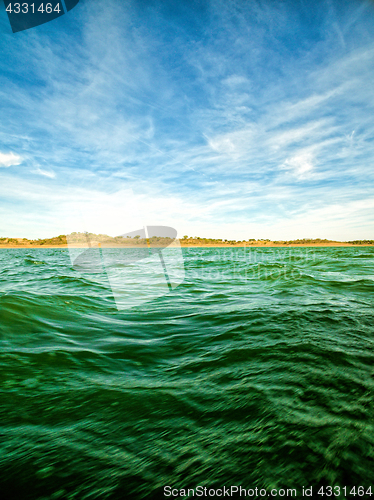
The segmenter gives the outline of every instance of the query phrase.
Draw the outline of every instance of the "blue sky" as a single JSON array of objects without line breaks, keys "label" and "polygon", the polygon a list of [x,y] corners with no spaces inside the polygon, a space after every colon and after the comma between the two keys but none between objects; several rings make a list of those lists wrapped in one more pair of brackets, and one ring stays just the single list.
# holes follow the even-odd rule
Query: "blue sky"
[{"label": "blue sky", "polygon": [[239,1],[83,0],[67,15],[39,27],[12,35],[4,7],[0,13],[0,236],[46,237],[74,231],[101,232],[114,235],[132,231],[149,224],[172,226],[182,235],[243,239],[254,238],[285,239],[311,237],[345,239],[374,238],[374,2],[361,0],[339,1]]}]

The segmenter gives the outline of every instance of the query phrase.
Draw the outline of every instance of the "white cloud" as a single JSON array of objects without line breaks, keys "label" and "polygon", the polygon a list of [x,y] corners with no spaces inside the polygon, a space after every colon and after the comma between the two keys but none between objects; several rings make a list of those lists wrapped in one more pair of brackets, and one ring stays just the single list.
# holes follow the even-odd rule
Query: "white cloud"
[{"label": "white cloud", "polygon": [[22,162],[22,157],[18,155],[11,152],[12,153],[1,153],[0,151],[0,167],[4,167],[5,168],[16,165],[20,165]]},{"label": "white cloud", "polygon": [[283,167],[287,169],[289,168],[293,171],[294,175],[301,177],[304,176],[312,171],[314,166],[313,163],[313,158],[311,153],[307,152],[302,152],[304,153],[297,154],[287,159],[284,164]]},{"label": "white cloud", "polygon": [[55,172],[51,171],[46,171],[39,168],[37,168],[33,173],[44,176],[50,178],[55,178],[56,176]]}]

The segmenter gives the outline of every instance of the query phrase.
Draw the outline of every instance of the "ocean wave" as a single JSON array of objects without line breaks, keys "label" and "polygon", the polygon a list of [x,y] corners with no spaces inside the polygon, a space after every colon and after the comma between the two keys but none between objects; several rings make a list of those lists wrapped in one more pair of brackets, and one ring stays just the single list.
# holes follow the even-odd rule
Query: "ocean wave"
[{"label": "ocean wave", "polygon": [[0,254],[3,264],[0,289],[1,441],[0,465],[3,491],[11,492],[9,498],[35,499],[48,498],[161,498],[163,485],[244,484],[263,486],[267,484],[293,485],[301,490],[302,485],[338,484],[351,485],[374,481],[373,370],[374,355],[373,260],[359,255],[373,255],[366,249],[317,249],[293,260],[272,249],[255,253],[196,248],[184,250],[186,280],[172,291],[132,309],[118,310],[107,278],[93,274],[80,274],[71,265],[67,251],[55,250]]}]

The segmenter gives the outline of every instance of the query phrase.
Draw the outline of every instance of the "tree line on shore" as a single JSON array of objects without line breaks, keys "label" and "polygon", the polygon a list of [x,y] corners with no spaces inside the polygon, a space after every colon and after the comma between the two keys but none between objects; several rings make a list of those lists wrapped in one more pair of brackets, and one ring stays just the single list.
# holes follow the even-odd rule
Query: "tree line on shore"
[{"label": "tree line on shore", "polygon": [[[119,236],[113,237],[103,234],[73,232],[69,235],[61,235],[50,238],[32,240],[25,238],[18,238],[0,237],[0,245],[35,245],[39,246],[48,245],[59,245],[63,246],[69,243],[74,243],[99,242],[105,244],[126,244],[130,245],[137,244],[141,245],[147,243],[147,239],[141,237],[140,235],[131,236]],[[182,244],[209,245],[254,245],[259,244],[264,245],[268,244],[283,245],[290,245],[341,243],[345,243],[355,245],[370,245],[374,244],[374,240],[355,240],[344,242],[339,242],[326,239],[314,238],[309,238],[290,240],[273,240],[260,238],[260,239],[251,238],[244,240],[208,238],[184,235],[181,240]],[[148,241],[155,244],[170,243],[174,239],[163,236],[154,236],[148,239]]]}]

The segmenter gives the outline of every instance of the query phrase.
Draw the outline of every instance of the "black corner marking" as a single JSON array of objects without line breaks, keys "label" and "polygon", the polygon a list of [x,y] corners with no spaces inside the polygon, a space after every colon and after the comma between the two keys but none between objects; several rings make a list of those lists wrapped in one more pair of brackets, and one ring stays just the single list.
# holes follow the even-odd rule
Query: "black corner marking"
[{"label": "black corner marking", "polygon": [[65,0],[65,2],[66,10],[69,11],[76,6],[79,2],[79,0]]},{"label": "black corner marking", "polygon": [[[65,14],[64,4],[62,0],[52,0],[48,1],[40,0],[16,1],[4,0],[4,4],[13,33],[26,30],[43,24],[53,20]],[[69,11],[79,3],[79,0],[65,0],[66,9]]]}]

